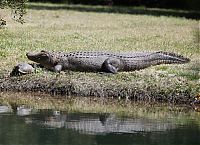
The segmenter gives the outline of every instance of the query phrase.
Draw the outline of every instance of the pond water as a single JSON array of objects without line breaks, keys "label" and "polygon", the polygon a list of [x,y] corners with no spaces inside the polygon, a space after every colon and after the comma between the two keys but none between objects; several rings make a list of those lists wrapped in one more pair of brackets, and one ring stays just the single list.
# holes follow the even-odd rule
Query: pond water
[{"label": "pond water", "polygon": [[7,106],[0,106],[0,145],[34,145],[38,144],[45,145],[111,145],[179,145],[200,145],[200,126],[191,120],[188,123],[182,124],[171,118],[163,120],[157,119],[149,119],[134,117],[119,117],[114,114],[106,114],[84,113],[73,113],[48,110],[35,110],[31,108],[24,106],[20,106],[15,108],[14,110]]}]

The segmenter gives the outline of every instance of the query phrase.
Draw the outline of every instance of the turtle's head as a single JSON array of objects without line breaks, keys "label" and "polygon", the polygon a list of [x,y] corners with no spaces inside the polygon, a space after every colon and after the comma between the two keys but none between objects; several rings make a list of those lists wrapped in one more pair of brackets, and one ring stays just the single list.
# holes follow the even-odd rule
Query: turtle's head
[{"label": "turtle's head", "polygon": [[49,66],[53,65],[53,59],[50,53],[46,51],[42,50],[41,52],[37,53],[28,52],[26,55],[28,59],[33,61],[39,63],[44,66]]}]

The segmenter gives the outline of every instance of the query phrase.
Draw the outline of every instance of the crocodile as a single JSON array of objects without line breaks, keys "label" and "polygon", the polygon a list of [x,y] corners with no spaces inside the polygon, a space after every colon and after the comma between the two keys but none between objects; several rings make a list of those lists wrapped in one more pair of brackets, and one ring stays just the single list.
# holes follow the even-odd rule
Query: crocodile
[{"label": "crocodile", "polygon": [[190,61],[190,59],[174,53],[160,51],[152,52],[134,52],[136,53],[128,52],[121,53],[103,52],[94,52],[90,51],[86,52],[50,52],[42,50],[41,52],[37,53],[29,52],[26,54],[28,59],[37,63],[38,63],[45,68],[46,68],[55,72],[58,72],[66,70],[81,71],[97,72],[101,72],[116,73],[120,71],[131,71],[143,69],[152,66],[163,64],[181,64],[186,63]]}]

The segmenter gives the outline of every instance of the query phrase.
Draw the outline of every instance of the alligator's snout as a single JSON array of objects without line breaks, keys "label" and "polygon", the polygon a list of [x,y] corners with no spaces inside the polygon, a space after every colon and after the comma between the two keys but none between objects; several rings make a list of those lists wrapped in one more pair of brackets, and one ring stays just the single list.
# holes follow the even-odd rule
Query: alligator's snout
[{"label": "alligator's snout", "polygon": [[26,54],[27,58],[33,57],[35,55],[33,53],[29,52],[27,53]]},{"label": "alligator's snout", "polygon": [[28,59],[38,63],[40,63],[44,62],[49,61],[50,57],[49,54],[44,51],[40,51],[42,52],[36,53],[28,52],[26,55]]},{"label": "alligator's snout", "polygon": [[40,56],[36,54],[31,52],[28,52],[26,55],[29,60],[35,61],[39,59],[38,56]]},{"label": "alligator's snout", "polygon": [[27,58],[31,57],[33,54],[34,53],[28,52],[26,54]]}]

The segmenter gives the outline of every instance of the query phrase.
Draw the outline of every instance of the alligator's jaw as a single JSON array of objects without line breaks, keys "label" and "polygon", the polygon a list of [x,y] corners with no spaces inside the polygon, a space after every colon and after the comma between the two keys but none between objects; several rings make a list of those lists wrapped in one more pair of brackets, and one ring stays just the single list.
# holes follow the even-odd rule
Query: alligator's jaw
[{"label": "alligator's jaw", "polygon": [[33,61],[39,63],[46,61],[49,61],[50,60],[50,56],[48,52],[42,51],[38,53],[36,53],[28,52],[26,55],[28,59]]},{"label": "alligator's jaw", "polygon": [[26,55],[28,59],[41,64],[41,65],[45,67],[50,68],[54,66],[54,64],[52,60],[51,56],[48,52],[44,51],[42,51],[38,53],[32,53],[30,52],[26,54]]},{"label": "alligator's jaw", "polygon": [[[26,54],[26,55],[29,60],[36,61],[37,59],[37,55],[33,53],[29,52]],[[38,61],[38,63],[39,63],[39,62]]]}]

